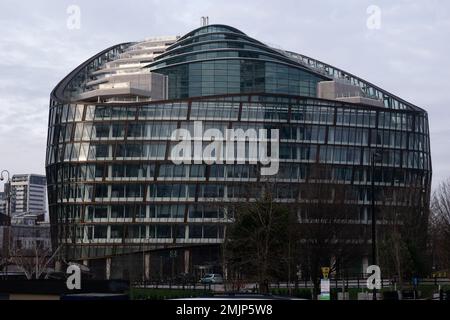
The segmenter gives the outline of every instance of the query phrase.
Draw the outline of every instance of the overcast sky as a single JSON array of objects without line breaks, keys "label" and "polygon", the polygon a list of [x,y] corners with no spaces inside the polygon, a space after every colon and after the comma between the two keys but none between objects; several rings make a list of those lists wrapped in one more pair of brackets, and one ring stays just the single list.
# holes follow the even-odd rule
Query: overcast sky
[{"label": "overcast sky", "polygon": [[[200,16],[210,16],[210,23],[228,24],[267,44],[311,56],[359,76],[429,111],[433,168],[433,186],[450,176],[450,65],[449,61],[450,43],[450,1],[409,1],[365,1],[361,0],[293,1],[234,0],[218,1],[135,0],[81,1],[38,1],[0,0],[0,170],[7,169],[12,173],[44,173],[49,93],[61,79],[82,62],[107,47],[122,42],[141,40],[147,37],[169,35],[182,35],[200,26]],[[68,28],[67,22],[71,17],[67,10],[72,4],[80,8],[80,29]],[[379,20],[374,13],[372,4],[380,9]]]}]

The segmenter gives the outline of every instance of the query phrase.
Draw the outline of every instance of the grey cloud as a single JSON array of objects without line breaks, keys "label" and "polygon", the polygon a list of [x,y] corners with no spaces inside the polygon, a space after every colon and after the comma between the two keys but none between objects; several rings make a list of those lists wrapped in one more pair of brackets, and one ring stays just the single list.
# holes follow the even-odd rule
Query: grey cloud
[{"label": "grey cloud", "polygon": [[[0,169],[7,168],[13,173],[28,172],[44,173],[44,164],[49,94],[58,81],[80,63],[104,48],[119,42],[138,40],[148,37],[162,35],[181,35],[199,26],[201,16],[210,15],[210,22],[229,24],[264,42],[312,56],[360,76],[428,110],[430,119],[434,176],[434,185],[450,174],[450,156],[448,123],[450,119],[450,98],[448,94],[450,71],[448,60],[450,29],[450,3],[444,0],[418,1],[406,0],[393,2],[388,0],[310,1],[288,0],[284,1],[230,0],[224,2],[199,0],[183,1],[170,0],[100,1],[76,0],[50,1],[32,1],[1,0],[0,9]],[[71,3],[81,7],[81,29],[71,31],[66,28],[67,8]],[[370,30],[366,28],[367,7],[374,4],[381,8],[381,30]]]}]

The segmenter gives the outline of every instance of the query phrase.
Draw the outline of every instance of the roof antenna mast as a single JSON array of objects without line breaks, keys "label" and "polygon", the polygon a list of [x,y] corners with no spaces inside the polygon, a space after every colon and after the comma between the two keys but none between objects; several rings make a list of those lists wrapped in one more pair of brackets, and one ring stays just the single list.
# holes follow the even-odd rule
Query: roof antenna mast
[{"label": "roof antenna mast", "polygon": [[210,25],[209,24],[209,16],[202,16],[201,19],[201,25],[202,27]]}]

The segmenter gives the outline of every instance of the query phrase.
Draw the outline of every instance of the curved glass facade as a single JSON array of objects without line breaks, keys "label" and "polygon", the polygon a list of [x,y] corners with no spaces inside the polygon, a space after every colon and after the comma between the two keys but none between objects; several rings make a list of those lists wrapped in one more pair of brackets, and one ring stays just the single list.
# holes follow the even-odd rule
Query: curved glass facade
[{"label": "curved glass facade", "polygon": [[[170,156],[175,143],[170,137],[175,129],[186,129],[193,134],[194,121],[202,121],[204,129],[279,129],[279,172],[274,178],[276,182],[275,199],[298,210],[299,221],[305,218],[304,205],[311,201],[308,189],[312,184],[324,183],[336,189],[347,186],[346,201],[352,213],[356,233],[364,240],[370,239],[369,227],[372,178],[376,187],[375,198],[378,206],[401,206],[427,210],[430,190],[431,164],[427,113],[421,109],[402,101],[406,108],[395,108],[319,98],[317,92],[318,82],[332,81],[333,77],[315,71],[233,28],[225,26],[207,26],[194,31],[179,39],[148,65],[150,71],[168,76],[168,100],[118,103],[95,103],[71,100],[67,92],[86,81],[86,69],[106,54],[96,56],[76,70],[53,91],[51,100],[46,164],[53,242],[62,246],[67,259],[92,261],[92,269],[98,267],[104,277],[114,277],[107,270],[117,265],[126,265],[123,254],[135,253],[133,270],[137,278],[148,277],[154,270],[153,256],[171,259],[168,252],[176,250],[177,271],[190,271],[197,265],[220,265],[219,249],[233,214],[233,204],[258,198],[262,187],[261,166],[256,164],[210,164],[202,163],[175,165]],[[371,176],[371,156],[375,151],[382,152],[382,161],[376,164],[375,175]],[[378,91],[393,101],[395,97],[384,91]],[[94,259],[105,259],[99,268]],[[124,50],[120,46],[111,50]]]},{"label": "curved glass facade", "polygon": [[170,47],[149,66],[150,70],[167,75],[169,79],[169,98],[174,99],[212,95],[244,93],[275,93],[308,96],[315,97],[317,83],[328,78],[313,72],[309,70],[299,63],[230,27],[218,27],[210,26],[188,34]]}]

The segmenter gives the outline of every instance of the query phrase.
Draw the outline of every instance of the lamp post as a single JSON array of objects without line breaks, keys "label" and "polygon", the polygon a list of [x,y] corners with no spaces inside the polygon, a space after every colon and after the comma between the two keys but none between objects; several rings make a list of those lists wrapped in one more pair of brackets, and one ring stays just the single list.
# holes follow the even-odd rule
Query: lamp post
[{"label": "lamp post", "polygon": [[[375,178],[375,163],[382,161],[382,154],[376,150],[372,153],[371,160],[371,211],[372,215],[371,219],[372,235],[371,233],[372,239],[372,265],[377,265],[376,242],[376,224],[375,201],[375,186],[374,182]],[[377,300],[377,291],[375,287],[373,290],[373,300]]]},{"label": "lamp post", "polygon": [[7,229],[7,233],[6,242],[7,240],[6,249],[7,251],[6,256],[7,260],[6,261],[6,277],[8,277],[8,267],[10,256],[10,243],[11,231],[10,233],[11,227],[11,200],[10,202],[11,196],[11,188],[10,175],[9,171],[5,170],[2,170],[0,174],[0,181],[4,181],[4,173],[8,174],[7,175],[7,179],[6,182],[8,185],[8,191],[5,187],[5,191],[7,191],[7,212],[6,213],[9,220],[6,227]]}]

